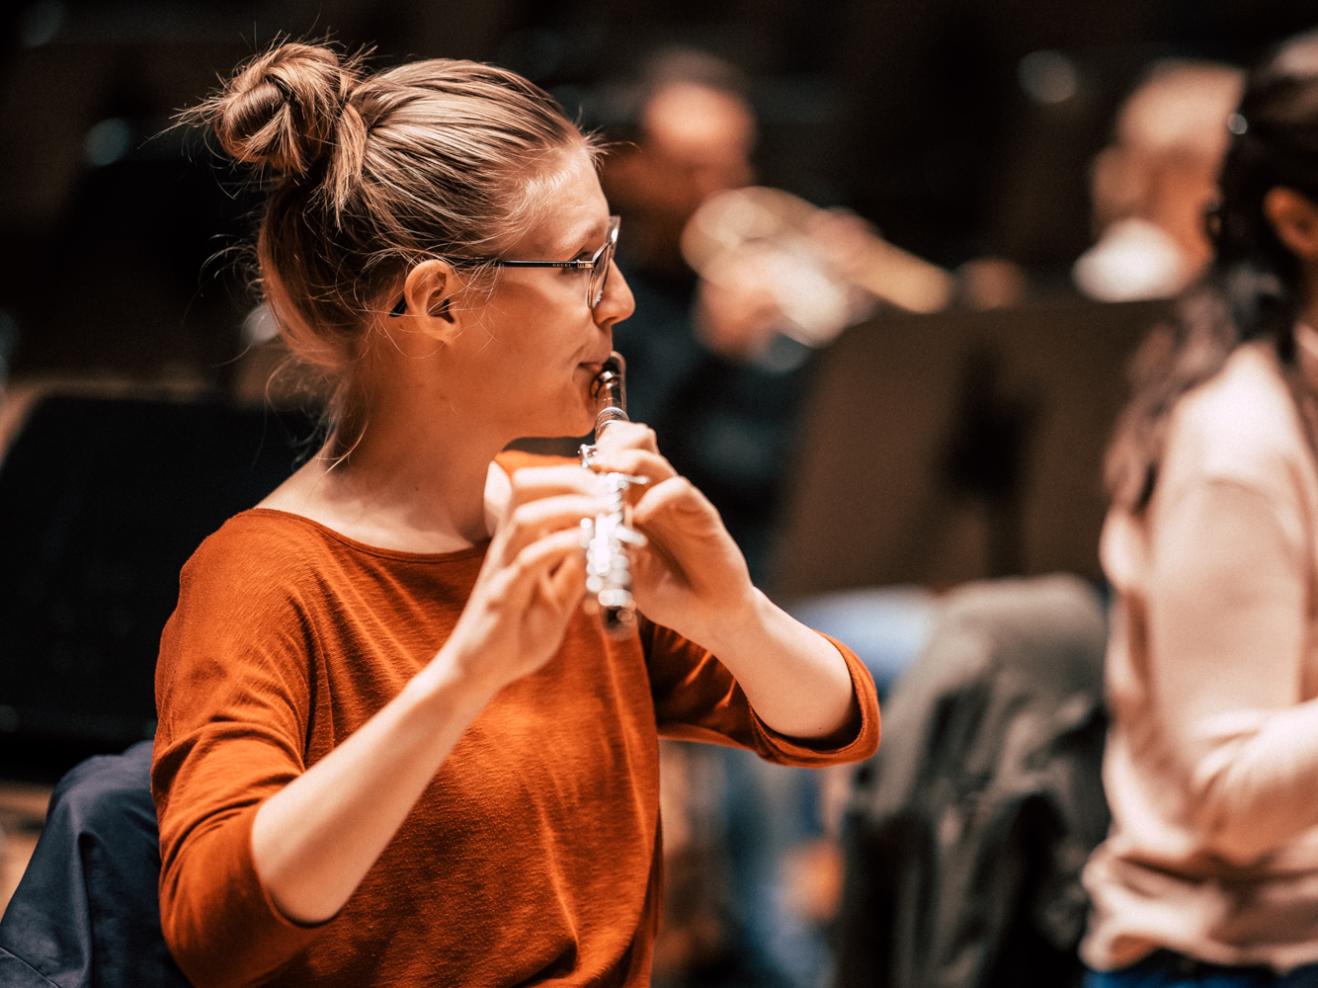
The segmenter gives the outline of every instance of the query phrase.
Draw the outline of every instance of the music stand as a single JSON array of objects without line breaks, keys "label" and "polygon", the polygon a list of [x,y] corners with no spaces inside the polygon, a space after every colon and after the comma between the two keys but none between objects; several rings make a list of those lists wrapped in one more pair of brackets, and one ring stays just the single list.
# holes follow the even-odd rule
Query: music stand
[{"label": "music stand", "polygon": [[1167,302],[1106,304],[1069,299],[1020,308],[918,315],[887,314],[844,332],[818,360],[797,440],[794,480],[783,513],[774,568],[774,590],[785,597],[863,585],[915,584],[939,588],[978,578],[1066,571],[1098,579],[1097,543],[1106,504],[1101,485],[1102,456],[1114,422],[1128,394],[1126,366],[1140,339],[1170,311]]}]

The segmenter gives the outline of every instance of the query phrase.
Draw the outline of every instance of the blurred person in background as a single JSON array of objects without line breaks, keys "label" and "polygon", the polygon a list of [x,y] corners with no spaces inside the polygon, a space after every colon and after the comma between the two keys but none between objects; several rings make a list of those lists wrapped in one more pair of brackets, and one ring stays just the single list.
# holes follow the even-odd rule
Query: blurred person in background
[{"label": "blurred person in background", "polygon": [[610,199],[628,223],[628,241],[621,249],[637,301],[636,332],[619,341],[631,372],[630,399],[637,414],[672,437],[671,458],[708,493],[743,548],[757,580],[771,577],[774,530],[802,399],[807,392],[812,355],[848,326],[863,321],[884,303],[915,311],[937,311],[950,303],[954,288],[951,276],[883,241],[868,223],[846,211],[820,209],[782,190],[751,186],[756,174],[752,158],[760,125],[745,77],[731,64],[701,51],[667,48],[644,61],[639,79],[614,86],[601,102],[605,131],[619,145],[606,163],[603,180]]},{"label": "blurred person in background", "polygon": [[1230,136],[1224,123],[1239,99],[1243,73],[1229,66],[1210,62],[1172,60],[1156,63],[1120,107],[1112,143],[1098,154],[1090,167],[1094,226],[1099,239],[1073,264],[1072,279],[1083,294],[1099,301],[1115,302],[1174,297],[1199,276],[1213,255],[1203,220],[1204,211],[1216,194],[1216,181]]},{"label": "blurred person in background", "polygon": [[617,87],[605,121],[608,135],[620,140],[601,176],[608,196],[628,225],[628,241],[620,249],[637,300],[638,332],[618,341],[629,367],[629,401],[636,417],[675,437],[670,454],[688,475],[715,485],[707,491],[747,555],[753,574],[762,579],[769,549],[769,512],[766,493],[777,488],[784,458],[784,435],[800,389],[779,375],[762,375],[721,358],[702,343],[693,319],[699,280],[682,255],[681,238],[688,221],[711,195],[750,184],[754,175],[751,159],[758,126],[745,81],[733,66],[706,53],[685,49],[663,50],[646,61],[639,79]]},{"label": "blurred person in background", "polygon": [[1110,447],[1107,478],[1112,504],[1101,540],[1102,563],[1117,596],[1105,673],[1112,720],[1103,780],[1114,819],[1084,874],[1094,907],[1082,950],[1092,987],[1318,985],[1318,811],[1312,798],[1318,774],[1318,288],[1318,32],[1289,41],[1249,76],[1239,106],[1221,126],[1231,134],[1210,220],[1213,252],[1205,278],[1181,299],[1174,324],[1152,335],[1136,360],[1136,387]]}]

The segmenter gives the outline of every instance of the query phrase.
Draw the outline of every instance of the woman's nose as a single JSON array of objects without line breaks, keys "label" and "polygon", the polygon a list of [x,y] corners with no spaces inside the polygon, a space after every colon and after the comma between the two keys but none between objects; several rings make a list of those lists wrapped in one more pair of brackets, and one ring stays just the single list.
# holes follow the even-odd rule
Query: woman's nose
[{"label": "woman's nose", "polygon": [[594,309],[595,321],[600,328],[607,328],[630,317],[635,309],[635,300],[630,288],[615,261],[611,261],[612,268],[606,284],[604,294]]}]

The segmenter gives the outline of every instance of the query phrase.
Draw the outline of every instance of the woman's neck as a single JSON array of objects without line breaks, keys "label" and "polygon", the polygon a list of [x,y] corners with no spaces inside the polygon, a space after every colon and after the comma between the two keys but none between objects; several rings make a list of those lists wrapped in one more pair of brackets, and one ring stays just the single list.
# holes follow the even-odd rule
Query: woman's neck
[{"label": "woman's neck", "polygon": [[468,547],[489,538],[500,508],[497,469],[491,485],[491,462],[506,443],[503,437],[483,432],[442,413],[421,416],[397,403],[383,403],[342,424],[320,452],[262,505],[308,516],[354,539],[377,547],[423,552],[448,552]]},{"label": "woman's neck", "polygon": [[440,431],[433,420],[394,424],[382,419],[366,422],[358,440],[339,457],[334,440],[322,452],[327,490],[340,499],[343,505],[410,538],[472,544],[488,538],[491,532],[486,490],[490,464],[505,443],[477,435],[459,425]]}]

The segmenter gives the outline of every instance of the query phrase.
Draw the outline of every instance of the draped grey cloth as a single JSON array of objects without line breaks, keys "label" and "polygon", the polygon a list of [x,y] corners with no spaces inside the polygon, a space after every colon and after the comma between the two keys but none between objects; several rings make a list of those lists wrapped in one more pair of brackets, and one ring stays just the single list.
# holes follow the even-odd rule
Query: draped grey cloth
[{"label": "draped grey cloth", "polygon": [[1053,576],[972,583],[947,596],[928,645],[884,704],[884,744],[859,772],[845,828],[846,876],[841,916],[837,984],[842,988],[990,988],[1028,984],[1078,986],[1083,973],[1076,951],[1089,906],[1079,876],[1089,851],[1102,839],[1109,819],[1100,774],[1105,725],[1102,685],[1105,621],[1096,591],[1074,576]]}]

